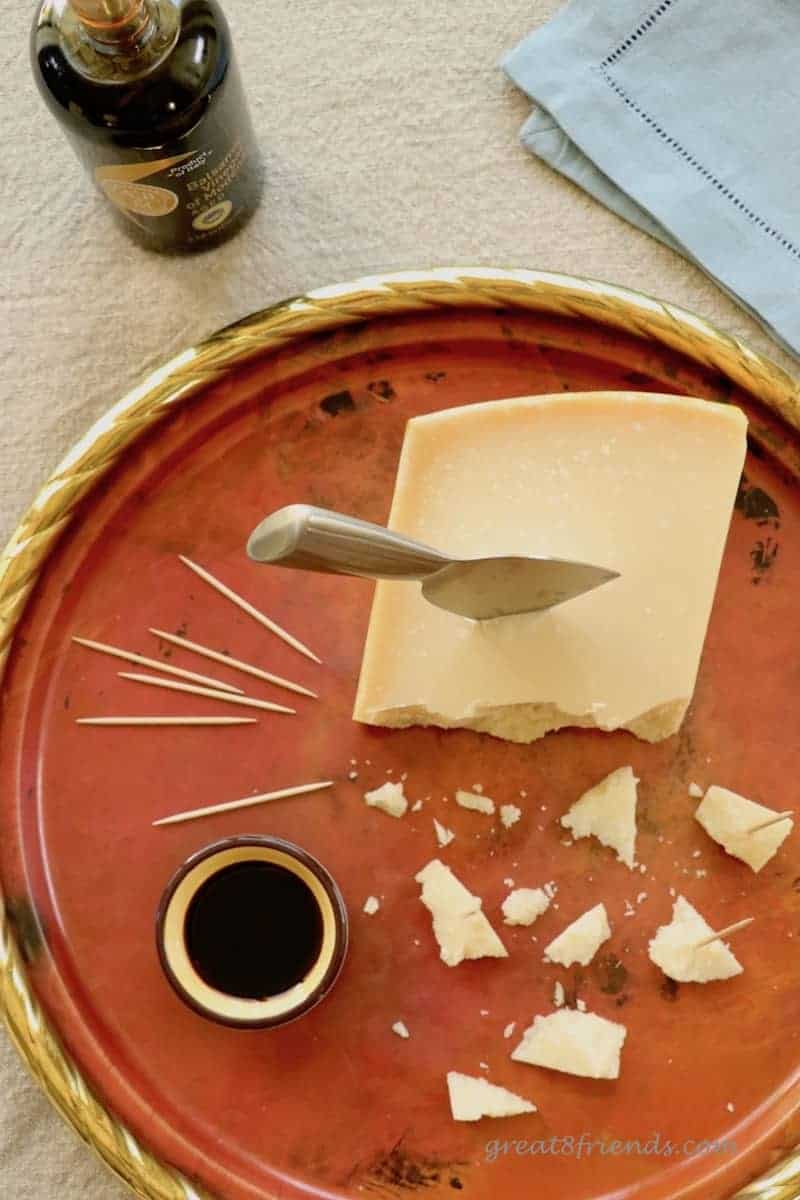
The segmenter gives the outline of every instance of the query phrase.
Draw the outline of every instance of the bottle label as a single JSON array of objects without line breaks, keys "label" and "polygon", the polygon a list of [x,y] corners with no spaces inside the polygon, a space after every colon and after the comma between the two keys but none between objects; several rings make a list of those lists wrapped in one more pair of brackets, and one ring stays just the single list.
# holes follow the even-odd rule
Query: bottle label
[{"label": "bottle label", "polygon": [[[239,213],[241,206],[241,176],[246,164],[245,149],[239,137],[220,151],[208,144],[180,154],[124,163],[107,163],[94,167],[96,181],[108,199],[122,215],[157,238],[169,228],[169,240],[189,245],[200,243],[219,230]],[[248,183],[246,194],[252,189]]]},{"label": "bottle label", "polygon": [[125,215],[153,217],[166,216],[178,207],[181,198],[174,190],[161,186],[146,185],[139,182],[184,161],[192,156],[192,151],[180,155],[141,163],[106,165],[95,168],[95,178],[109,200]]}]

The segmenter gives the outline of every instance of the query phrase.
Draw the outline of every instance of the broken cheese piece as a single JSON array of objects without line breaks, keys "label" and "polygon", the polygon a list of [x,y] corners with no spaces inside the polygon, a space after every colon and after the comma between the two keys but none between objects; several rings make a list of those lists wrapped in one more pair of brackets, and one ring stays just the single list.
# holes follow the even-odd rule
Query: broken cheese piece
[{"label": "broken cheese piece", "polygon": [[453,831],[445,827],[434,817],[433,822],[437,842],[440,848],[443,848],[450,844],[455,838]]},{"label": "broken cheese piece", "polygon": [[655,742],[677,731],[692,695],[722,554],[745,453],[746,418],[736,407],[673,395],[597,392],[516,398],[466,406],[415,418],[408,421],[388,525],[458,558],[491,555],[551,555],[616,569],[621,577],[550,611],[476,623],[438,608],[423,599],[418,582],[377,583],[354,713],[355,720],[375,725],[465,727],[517,742],[529,742],[565,725],[627,730]]},{"label": "broken cheese piece", "polygon": [[679,982],[693,982],[702,983],[730,978],[741,973],[743,968],[727,945],[719,939],[697,949],[697,944],[715,932],[695,908],[680,894],[674,903],[671,923],[659,928],[649,944],[649,957],[667,976]]},{"label": "broken cheese piece", "polygon": [[403,784],[388,781],[377,788],[364,794],[365,803],[370,807],[375,807],[394,817],[399,818],[405,814],[408,804],[404,794]]},{"label": "broken cheese piece", "polygon": [[588,1078],[615,1079],[619,1076],[621,1050],[628,1031],[625,1026],[590,1013],[562,1007],[548,1016],[536,1015],[533,1024],[524,1032],[522,1040],[510,1056],[514,1060]]},{"label": "broken cheese piece", "polygon": [[463,808],[491,815],[495,813],[495,803],[491,798],[475,792],[471,792],[459,789],[455,794],[456,803]]},{"label": "broken cheese piece", "polygon": [[536,1106],[506,1089],[488,1082],[485,1078],[468,1076],[455,1071],[447,1072],[447,1083],[452,1116],[456,1121],[477,1121],[484,1117],[504,1117],[536,1112]]},{"label": "broken cheese piece", "polygon": [[560,823],[571,831],[575,840],[594,835],[604,845],[616,851],[618,860],[633,870],[635,852],[637,787],[638,781],[629,765],[614,771],[582,795],[560,819]]},{"label": "broken cheese piece", "polygon": [[753,833],[746,832],[751,828],[778,815],[777,811],[766,807],[725,788],[714,785],[709,787],[695,813],[696,818],[710,836],[722,846],[727,853],[744,861],[757,874],[774,855],[794,828],[790,818]]},{"label": "broken cheese piece", "polygon": [[546,911],[550,904],[550,898],[542,888],[520,888],[510,892],[501,905],[505,925],[530,926],[541,915]]},{"label": "broken cheese piece", "polygon": [[567,967],[575,963],[585,966],[591,961],[600,945],[612,936],[604,903],[600,903],[575,920],[544,949],[544,956],[547,961]]},{"label": "broken cheese piece", "polygon": [[484,957],[508,957],[508,952],[481,910],[481,900],[466,889],[447,866],[435,858],[414,877],[422,886],[421,900],[431,913],[433,920],[433,932],[439,946],[441,960],[452,967],[467,959],[476,959]]}]

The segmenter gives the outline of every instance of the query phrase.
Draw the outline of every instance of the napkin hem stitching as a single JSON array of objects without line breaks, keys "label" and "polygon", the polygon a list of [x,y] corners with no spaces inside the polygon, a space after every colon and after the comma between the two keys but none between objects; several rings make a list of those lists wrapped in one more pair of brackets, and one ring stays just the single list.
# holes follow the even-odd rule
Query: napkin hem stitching
[{"label": "napkin hem stitching", "polygon": [[600,65],[604,69],[614,64],[643,37],[674,4],[677,0],[664,0],[620,43],[614,51],[606,57]]},{"label": "napkin hem stitching", "polygon": [[[617,95],[639,118],[644,121],[661,140],[709,183],[744,216],[753,224],[800,261],[800,248],[746,204],[743,200],[691,154],[678,140],[670,135],[657,121],[629,96],[625,90],[611,75],[605,64],[613,60],[609,57],[598,65],[597,69],[605,82]],[[662,8],[671,6],[674,0],[663,0]],[[626,46],[624,42],[620,51]]]}]

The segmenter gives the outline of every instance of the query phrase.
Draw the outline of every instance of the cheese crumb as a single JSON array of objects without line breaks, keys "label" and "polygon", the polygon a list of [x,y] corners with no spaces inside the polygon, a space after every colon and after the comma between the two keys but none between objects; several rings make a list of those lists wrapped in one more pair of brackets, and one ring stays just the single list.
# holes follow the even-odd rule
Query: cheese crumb
[{"label": "cheese crumb", "polygon": [[417,812],[423,809],[423,802],[421,799],[417,799],[411,807],[411,812]]},{"label": "cheese crumb", "polygon": [[690,797],[698,799],[702,798],[704,794],[703,790],[696,782],[690,782],[688,789],[688,793]]},{"label": "cheese crumb", "polygon": [[514,881],[511,877],[506,877],[503,882],[507,886],[513,888],[514,886]]},{"label": "cheese crumb", "polygon": [[473,895],[439,859],[433,859],[415,876],[416,881],[422,885],[421,901],[431,913],[433,920],[433,931],[440,949],[440,958],[451,968],[464,960],[486,957],[508,957],[508,952],[481,910],[482,903],[479,897]]},{"label": "cheese crumb", "polygon": [[364,794],[364,799],[367,806],[377,808],[391,816],[399,818],[404,815],[408,807],[408,803],[405,797],[402,783],[386,782],[381,786]]},{"label": "cheese crumb", "polygon": [[734,1113],[735,1111],[735,1107],[733,1103],[729,1102],[726,1104],[726,1108],[729,1113]]},{"label": "cheese crumb", "polygon": [[500,811],[501,824],[507,829],[511,827],[518,822],[522,814],[522,810],[516,805],[509,804],[501,806]]},{"label": "cheese crumb", "polygon": [[722,846],[727,853],[745,862],[756,874],[773,857],[793,829],[793,820],[789,818],[753,833],[748,832],[752,827],[780,814],[776,811],[726,789],[715,785],[709,788],[695,813],[696,818],[710,836]]},{"label": "cheese crumb", "polygon": [[447,1073],[447,1082],[452,1118],[458,1121],[477,1121],[484,1117],[504,1117],[536,1112],[536,1106],[506,1089],[492,1084],[482,1077],[473,1077],[453,1071]]},{"label": "cheese crumb", "polygon": [[560,981],[556,981],[554,985],[553,1004],[555,1008],[561,1008],[565,1002],[565,991],[563,985]]},{"label": "cheese crumb", "polygon": [[488,797],[483,796],[477,789],[473,792],[458,789],[455,794],[456,803],[463,808],[474,811],[490,815],[495,813],[495,804],[493,800]]},{"label": "cheese crumb", "polygon": [[551,897],[541,888],[521,888],[510,892],[501,905],[505,925],[529,926],[546,911],[550,904]]},{"label": "cheese crumb", "polygon": [[604,904],[600,903],[575,920],[544,949],[544,960],[568,967],[576,962],[585,966],[591,961],[600,945],[612,936]]},{"label": "cheese crumb", "polygon": [[693,982],[702,983],[730,978],[741,973],[743,968],[726,944],[719,939],[699,948],[697,943],[712,935],[714,931],[695,908],[680,894],[674,903],[671,923],[659,928],[649,944],[649,957],[667,976],[679,982]]},{"label": "cheese crumb", "polygon": [[455,834],[450,830],[443,826],[439,821],[434,818],[433,823],[435,829],[436,837],[439,846],[443,848],[450,844],[455,838]]},{"label": "cheese crumb", "polygon": [[630,765],[616,770],[582,795],[560,819],[560,823],[572,832],[575,839],[594,836],[604,845],[616,851],[618,860],[630,868],[634,868],[636,829],[637,780]]},{"label": "cheese crumb", "polygon": [[531,1026],[524,1031],[523,1039],[510,1055],[513,1060],[589,1078],[617,1079],[619,1075],[621,1050],[627,1034],[626,1027],[591,1013],[564,1008],[546,1016],[538,1015]]},{"label": "cheese crumb", "polygon": [[363,906],[363,912],[370,916],[375,914],[380,907],[380,902],[378,898],[373,895],[368,897]]},{"label": "cheese crumb", "polygon": [[516,1022],[511,1022],[506,1025],[503,1032],[503,1037],[508,1040],[513,1034],[516,1027]]},{"label": "cheese crumb", "polygon": [[358,779],[358,772],[355,770],[350,770],[348,773],[348,779],[352,781]]},{"label": "cheese crumb", "polygon": [[576,1001],[578,1011],[585,1013],[587,1010],[587,1006],[585,1001],[579,998]]},{"label": "cheese crumb", "polygon": [[401,1038],[406,1039],[410,1038],[410,1033],[407,1027],[403,1021],[397,1020],[392,1026],[392,1031]]}]

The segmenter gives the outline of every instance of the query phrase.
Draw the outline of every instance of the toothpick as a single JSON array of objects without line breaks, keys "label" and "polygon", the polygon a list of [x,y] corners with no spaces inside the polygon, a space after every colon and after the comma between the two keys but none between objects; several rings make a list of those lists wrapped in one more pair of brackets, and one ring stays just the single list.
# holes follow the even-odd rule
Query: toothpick
[{"label": "toothpick", "polygon": [[247,663],[210,648],[177,635],[151,627],[149,632],[159,638],[175,645],[229,666],[275,685],[314,699],[318,698],[317,694],[309,689]]},{"label": "toothpick", "polygon": [[154,659],[113,646],[79,637],[73,636],[73,641],[87,648],[140,665],[148,667],[170,675],[181,677],[212,688],[238,694],[243,694],[242,689],[215,679],[181,668],[172,665],[161,660]]},{"label": "toothpick", "polygon": [[180,560],[206,582],[231,601],[288,644],[318,664],[322,661],[305,645],[235,592],[205,569],[183,555],[179,555]]},{"label": "toothpick", "polygon": [[181,683],[142,674],[125,672],[119,672],[120,677],[145,684],[188,693],[205,697],[279,713],[294,715],[296,710],[269,702],[242,695],[235,695],[228,693]]},{"label": "toothpick", "polygon": [[283,789],[269,793],[265,793],[248,797],[242,799],[178,813],[154,821],[152,826],[160,826],[187,821],[194,819],[257,805],[279,799],[303,794],[332,787],[334,781],[323,781]]},{"label": "toothpick", "polygon": [[102,726],[234,726],[258,723],[256,718],[243,717],[189,716],[183,717],[149,716],[115,716],[113,717],[93,717],[76,719],[76,723],[81,725]]},{"label": "toothpick", "polygon": [[747,829],[745,833],[749,835],[770,827],[773,825],[794,817],[794,810],[788,810],[775,815],[754,826]]},{"label": "toothpick", "polygon": [[742,929],[752,924],[755,918],[750,917],[733,924],[711,934],[711,935],[695,944],[694,949],[697,950],[718,940],[725,938]]}]

